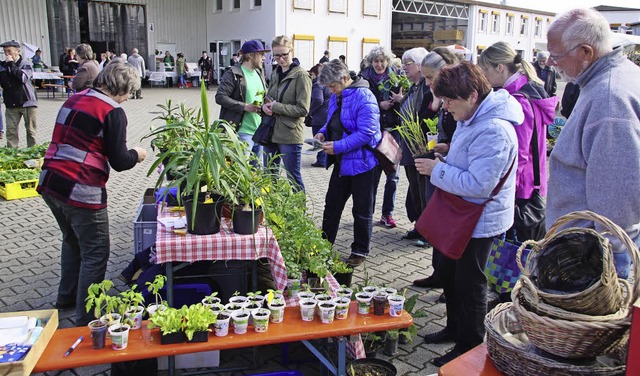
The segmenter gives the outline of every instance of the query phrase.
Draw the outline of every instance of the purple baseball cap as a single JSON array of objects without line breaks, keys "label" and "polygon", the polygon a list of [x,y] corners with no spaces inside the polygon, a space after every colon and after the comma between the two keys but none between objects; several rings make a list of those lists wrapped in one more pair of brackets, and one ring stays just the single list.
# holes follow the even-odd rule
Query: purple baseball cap
[{"label": "purple baseball cap", "polygon": [[261,41],[255,40],[249,40],[243,44],[240,50],[241,53],[248,53],[263,52],[267,52],[271,51],[269,49],[265,49]]}]

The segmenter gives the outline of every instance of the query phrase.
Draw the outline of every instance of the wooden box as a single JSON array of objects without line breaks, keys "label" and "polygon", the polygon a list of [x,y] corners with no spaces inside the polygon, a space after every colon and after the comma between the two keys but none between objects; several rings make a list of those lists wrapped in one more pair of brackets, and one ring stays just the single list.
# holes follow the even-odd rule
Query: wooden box
[{"label": "wooden box", "polygon": [[55,308],[48,310],[42,310],[15,312],[0,313],[0,317],[23,316],[35,317],[47,321],[42,332],[35,343],[25,357],[20,362],[0,363],[0,375],[7,376],[26,376],[30,375],[35,366],[54,334],[59,325],[58,316],[58,312]]},{"label": "wooden box", "polygon": [[464,36],[464,31],[462,30],[457,30],[454,29],[450,30],[435,30],[433,33],[433,39],[436,40],[451,40],[458,41],[463,40]]}]

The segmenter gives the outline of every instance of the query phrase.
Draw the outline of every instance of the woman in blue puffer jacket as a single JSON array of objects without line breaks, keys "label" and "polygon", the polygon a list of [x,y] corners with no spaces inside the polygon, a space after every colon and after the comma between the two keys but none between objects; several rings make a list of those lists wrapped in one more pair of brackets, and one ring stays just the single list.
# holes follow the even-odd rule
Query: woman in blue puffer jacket
[{"label": "woman in blue puffer jacket", "polygon": [[314,137],[323,143],[322,149],[328,154],[327,166],[335,164],[330,180],[325,202],[322,227],[324,235],[331,243],[335,241],[343,209],[349,197],[353,198],[354,240],[351,246],[351,256],[345,261],[353,267],[360,266],[368,254],[372,230],[373,202],[375,194],[376,169],[380,168],[372,150],[377,146],[381,139],[378,104],[366,81],[358,77],[351,76],[346,65],[338,60],[332,60],[320,72],[318,80],[322,85],[329,87],[333,94],[329,103],[327,122]]}]

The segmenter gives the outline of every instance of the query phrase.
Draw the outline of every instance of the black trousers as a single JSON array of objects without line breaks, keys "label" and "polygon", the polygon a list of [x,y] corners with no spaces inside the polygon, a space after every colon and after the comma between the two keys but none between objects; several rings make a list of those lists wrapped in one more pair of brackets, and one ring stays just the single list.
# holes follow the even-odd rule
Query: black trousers
[{"label": "black trousers", "polygon": [[426,182],[428,177],[420,174],[414,165],[405,165],[404,167],[406,176],[409,184],[406,206],[407,213],[407,217],[410,222],[416,222],[426,206]]},{"label": "black trousers", "polygon": [[351,246],[351,253],[361,256],[368,256],[372,229],[373,206],[375,191],[375,177],[380,175],[376,174],[378,166],[371,170],[354,176],[340,176],[340,166],[337,162],[333,168],[325,201],[325,207],[323,215],[322,230],[326,238],[333,244],[337,235],[343,210],[348,199],[352,196],[353,204],[352,212],[354,222],[353,227],[354,240]]},{"label": "black trousers", "polygon": [[487,279],[484,273],[493,241],[493,237],[489,238],[472,238],[467,246],[461,259],[453,260],[443,255],[439,261],[438,267],[439,277],[442,283],[446,298],[447,318],[447,328],[454,332],[456,342],[455,349],[461,352],[465,352],[482,343],[485,335],[484,319],[486,314],[487,294]]}]

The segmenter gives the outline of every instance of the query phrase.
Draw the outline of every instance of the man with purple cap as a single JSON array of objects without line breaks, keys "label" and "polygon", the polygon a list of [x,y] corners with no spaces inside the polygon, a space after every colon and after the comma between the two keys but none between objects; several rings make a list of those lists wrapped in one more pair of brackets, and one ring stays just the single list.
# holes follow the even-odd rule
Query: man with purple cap
[{"label": "man with purple cap", "polygon": [[250,149],[257,155],[261,155],[261,146],[253,144],[252,137],[261,122],[261,106],[263,102],[267,86],[264,78],[263,67],[266,52],[270,51],[264,47],[262,42],[255,40],[250,40],[241,45],[241,60],[239,65],[231,66],[223,75],[220,81],[216,96],[216,103],[221,105],[220,118],[234,124],[240,139],[248,144]]},{"label": "man with purple cap", "polygon": [[3,90],[4,101],[6,108],[6,122],[7,146],[17,148],[19,144],[19,136],[18,127],[20,119],[24,117],[27,137],[27,146],[31,147],[36,144],[36,117],[37,99],[34,88],[31,81],[33,74],[33,69],[30,63],[25,60],[20,54],[21,46],[19,42],[12,40],[0,44],[4,52],[4,61],[0,62],[0,85]]}]

